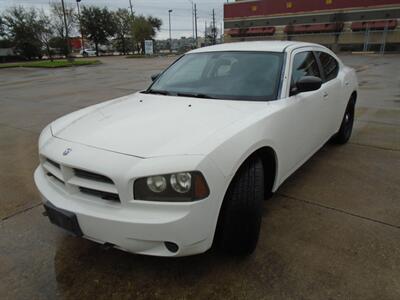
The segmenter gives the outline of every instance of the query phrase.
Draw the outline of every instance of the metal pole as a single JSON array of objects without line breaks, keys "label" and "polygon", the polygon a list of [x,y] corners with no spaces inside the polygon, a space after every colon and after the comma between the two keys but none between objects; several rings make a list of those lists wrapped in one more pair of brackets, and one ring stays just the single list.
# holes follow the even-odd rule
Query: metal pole
[{"label": "metal pole", "polygon": [[194,5],[192,1],[192,36],[194,40],[195,35],[194,30]]},{"label": "metal pole", "polygon": [[223,43],[223,34],[222,23],[220,23],[220,43]]},{"label": "metal pole", "polygon": [[198,45],[198,38],[197,23],[197,9],[196,4],[194,4],[194,8],[195,20],[195,38],[196,46],[195,46],[197,49]]},{"label": "metal pole", "polygon": [[134,14],[133,11],[132,1],[130,0],[129,0],[130,10],[132,18]]},{"label": "metal pole", "polygon": [[63,12],[64,23],[65,29],[65,34],[67,46],[67,57],[68,61],[73,61],[73,59],[70,55],[71,51],[70,47],[68,31],[68,27],[67,22],[65,8],[64,0],[61,0]]},{"label": "metal pole", "polygon": [[169,32],[170,48],[170,53],[172,53],[172,44],[171,29],[171,12],[174,11],[170,9],[168,12],[169,12]]},{"label": "metal pole", "polygon": [[78,13],[79,23],[80,27],[81,39],[81,48],[83,52],[85,48],[84,45],[84,40],[82,28],[81,16],[80,11],[80,7],[79,2],[80,4],[81,0],[76,0]]},{"label": "metal pole", "polygon": [[[132,54],[135,54],[135,41],[133,36],[131,32],[132,49]],[[129,5],[131,12],[131,19],[132,19],[131,21],[133,22],[133,16],[134,18],[133,11],[132,0],[129,0]],[[133,26],[134,25],[130,26],[133,27]],[[131,29],[132,31],[132,28]]]},{"label": "metal pole", "polygon": [[191,3],[191,7],[192,21],[192,34],[193,40],[195,36],[194,31],[194,5],[193,0],[187,0]]},{"label": "metal pole", "polygon": [[212,13],[213,21],[212,32],[213,38],[213,42],[212,42],[214,46],[216,43],[216,33],[215,18],[215,11],[213,8]]},{"label": "metal pole", "polygon": [[205,21],[205,25],[204,38],[204,45],[207,46],[207,39],[208,34],[207,30],[208,32],[207,27],[207,21]]},{"label": "metal pole", "polygon": [[369,27],[369,23],[367,23],[364,39],[364,45],[363,50],[364,52],[368,51],[369,41],[370,31]]},{"label": "metal pole", "polygon": [[384,55],[386,46],[386,42],[388,31],[388,24],[389,26],[388,22],[390,21],[386,21],[386,22],[383,33],[381,34],[383,34],[382,39],[382,43],[380,49],[380,54],[383,55]]}]

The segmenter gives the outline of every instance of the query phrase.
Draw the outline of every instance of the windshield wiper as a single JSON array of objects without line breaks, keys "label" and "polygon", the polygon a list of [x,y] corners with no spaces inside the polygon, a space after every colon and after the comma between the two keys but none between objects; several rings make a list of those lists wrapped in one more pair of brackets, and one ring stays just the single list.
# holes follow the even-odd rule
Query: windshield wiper
[{"label": "windshield wiper", "polygon": [[216,98],[206,94],[200,93],[177,93],[177,96],[187,97],[204,98],[216,99]]},{"label": "windshield wiper", "polygon": [[151,89],[147,91],[144,93],[153,94],[167,95],[171,95],[169,94],[171,93],[165,90],[155,90]]}]

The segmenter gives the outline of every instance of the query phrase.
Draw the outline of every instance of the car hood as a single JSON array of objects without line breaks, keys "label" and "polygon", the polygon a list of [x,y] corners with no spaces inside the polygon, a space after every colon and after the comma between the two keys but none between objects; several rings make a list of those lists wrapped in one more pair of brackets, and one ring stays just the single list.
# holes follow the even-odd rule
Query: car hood
[{"label": "car hood", "polygon": [[202,144],[205,140],[210,144],[210,137],[218,131],[256,111],[258,106],[245,101],[233,101],[202,99],[182,97],[176,97],[138,93],[103,103],[84,109],[57,120],[51,125],[54,136],[65,140],[115,152],[146,158],[155,156],[197,154],[205,154]]}]

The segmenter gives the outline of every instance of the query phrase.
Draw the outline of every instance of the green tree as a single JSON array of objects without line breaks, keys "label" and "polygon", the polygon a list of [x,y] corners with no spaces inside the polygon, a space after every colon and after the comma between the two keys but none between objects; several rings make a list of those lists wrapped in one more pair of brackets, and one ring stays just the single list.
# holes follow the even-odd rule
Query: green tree
[{"label": "green tree", "polygon": [[81,18],[82,30],[86,37],[95,44],[96,51],[97,57],[99,54],[99,44],[108,44],[108,38],[112,37],[116,33],[116,29],[115,20],[112,12],[105,7],[101,9],[102,8],[92,6],[88,7],[84,6],[82,11]]},{"label": "green tree", "polygon": [[54,37],[55,36],[55,32],[51,18],[46,14],[42,10],[38,18],[38,25],[39,27],[38,36],[44,46],[46,50],[47,56],[51,59],[49,60],[53,61],[53,52],[51,48],[51,41]]},{"label": "green tree", "polygon": [[[54,29],[59,37],[65,38],[66,34],[65,35],[66,31],[64,20],[64,16],[62,7],[61,3],[57,2],[51,2],[50,5],[51,17],[54,28]],[[71,4],[65,3],[65,13],[66,17],[68,34],[70,35],[74,28],[76,23],[75,11],[73,6]]]},{"label": "green tree", "polygon": [[56,50],[55,51],[56,53],[62,55],[66,55],[68,52],[67,46],[65,42],[65,39],[58,36],[54,36],[56,37],[52,37],[49,41],[49,45],[52,51]]},{"label": "green tree", "polygon": [[[67,29],[66,29],[64,21],[64,16],[62,6],[59,2],[54,2],[50,3],[51,18],[51,22],[53,27],[53,29],[55,36],[60,38],[64,40],[65,46],[59,45],[63,47],[58,47],[62,52],[65,56],[69,56],[66,38],[66,32],[68,32],[68,36],[70,36],[74,29],[77,21],[74,8],[71,4],[65,3],[65,13],[66,17]],[[61,41],[58,38],[57,41]]]},{"label": "green tree", "polygon": [[126,9],[119,9],[113,13],[116,35],[116,41],[117,49],[125,55],[131,48],[132,50],[131,43],[132,39],[131,38],[131,30],[133,22],[133,17],[131,13]]},{"label": "green tree", "polygon": [[141,16],[135,17],[132,30],[135,41],[136,41],[139,52],[144,53],[144,44],[145,40],[154,38],[156,34],[156,31],[159,31],[162,24],[162,22],[160,19],[150,16],[147,18],[142,15]]},{"label": "green tree", "polygon": [[10,8],[3,16],[5,27],[5,34],[12,42],[16,51],[27,59],[41,58],[41,52],[42,42],[40,38],[42,31],[42,27],[36,10],[32,9],[26,9],[21,6]]},{"label": "green tree", "polygon": [[0,37],[6,36],[5,35],[5,25],[2,17],[0,14]]},{"label": "green tree", "polygon": [[162,20],[155,17],[149,16],[147,19],[150,24],[151,24],[153,28],[153,32],[152,35],[155,36],[156,32],[156,30],[159,31],[162,25]]}]

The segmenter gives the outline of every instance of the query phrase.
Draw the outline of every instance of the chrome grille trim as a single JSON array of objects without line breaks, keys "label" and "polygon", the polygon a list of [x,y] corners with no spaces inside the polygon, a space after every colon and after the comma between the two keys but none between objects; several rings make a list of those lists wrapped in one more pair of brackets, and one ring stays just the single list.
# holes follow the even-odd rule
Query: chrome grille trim
[{"label": "chrome grille trim", "polygon": [[103,175],[84,170],[63,165],[46,157],[42,157],[42,166],[50,182],[51,182],[61,188],[67,193],[71,193],[72,194],[77,192],[83,195],[88,195],[92,198],[94,197],[100,199],[120,203],[120,199],[118,191],[113,181],[109,178]]},{"label": "chrome grille trim", "polygon": [[119,202],[120,202],[120,198],[119,198],[118,194],[105,192],[100,191],[82,187],[79,187],[79,189],[82,193],[94,196],[99,197],[104,200]]},{"label": "chrome grille trim", "polygon": [[54,162],[54,161],[47,158],[46,161],[55,167],[59,169],[61,168],[59,163]]},{"label": "chrome grille trim", "polygon": [[75,176],[86,179],[98,181],[106,183],[114,184],[113,181],[109,178],[105,176],[91,172],[79,169],[74,169],[74,172]]}]

